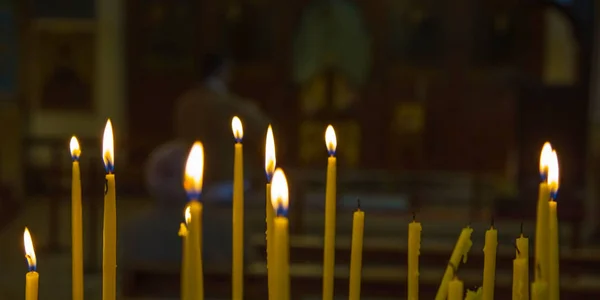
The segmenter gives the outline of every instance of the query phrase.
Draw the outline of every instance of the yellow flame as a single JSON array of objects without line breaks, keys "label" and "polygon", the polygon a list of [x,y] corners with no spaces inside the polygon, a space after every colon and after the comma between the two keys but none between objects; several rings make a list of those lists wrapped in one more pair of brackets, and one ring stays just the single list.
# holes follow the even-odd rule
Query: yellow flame
[{"label": "yellow flame", "polygon": [[265,170],[268,176],[272,177],[275,170],[276,162],[276,155],[274,139],[273,133],[271,125],[268,126],[268,127],[266,139],[265,152]]},{"label": "yellow flame", "polygon": [[103,136],[103,158],[105,166],[109,165],[114,166],[114,141],[112,125],[110,119],[108,119],[105,128]]},{"label": "yellow flame", "polygon": [[73,135],[70,141],[70,146],[71,156],[74,158],[79,158],[81,153],[81,151],[79,143],[76,137],[74,136]]},{"label": "yellow flame", "polygon": [[24,234],[23,239],[24,237],[25,256],[27,260],[28,264],[30,268],[35,268],[37,263],[36,256],[32,240],[31,235],[27,227],[25,227]]},{"label": "yellow flame", "polygon": [[232,128],[233,134],[235,139],[239,141],[240,140],[243,138],[243,128],[241,120],[236,116],[234,116],[232,120]]},{"label": "yellow flame", "polygon": [[326,146],[329,153],[335,153],[337,145],[337,140],[336,136],[335,131],[332,125],[328,125],[327,130],[326,128],[325,138]]},{"label": "yellow flame", "polygon": [[281,168],[277,168],[274,173],[271,184],[271,199],[273,207],[276,211],[280,204],[284,210],[287,210],[289,203],[289,193],[287,181],[285,174]]},{"label": "yellow flame", "polygon": [[200,193],[202,189],[203,179],[204,156],[203,145],[197,141],[193,145],[189,154],[186,165],[185,171],[184,186],[185,190],[189,193]]},{"label": "yellow flame", "polygon": [[556,193],[559,187],[559,165],[556,151],[554,150],[553,150],[550,155],[549,159],[548,170],[547,182],[550,189],[552,193]]},{"label": "yellow flame", "polygon": [[545,176],[548,172],[549,162],[550,157],[552,154],[552,147],[550,143],[546,142],[543,146],[540,157],[540,174]]},{"label": "yellow flame", "polygon": [[187,206],[184,213],[185,220],[186,224],[189,224],[191,220],[191,215],[190,206]]}]

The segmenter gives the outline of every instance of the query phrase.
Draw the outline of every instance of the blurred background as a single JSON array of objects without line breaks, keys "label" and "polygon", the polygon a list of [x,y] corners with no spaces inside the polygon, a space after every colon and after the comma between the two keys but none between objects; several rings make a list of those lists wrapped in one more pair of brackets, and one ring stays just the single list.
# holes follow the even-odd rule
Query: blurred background
[{"label": "blurred background", "polygon": [[[100,155],[102,130],[107,118],[111,117],[115,131],[119,226],[134,222],[137,215],[155,205],[143,178],[149,154],[158,147],[177,138],[178,99],[207,78],[197,76],[207,54],[216,53],[232,61],[228,90],[261,111],[274,126],[278,163],[288,171],[291,193],[292,260],[300,266],[292,285],[299,297],[320,296],[325,166],[324,128],[333,123],[338,136],[338,280],[336,293],[343,298],[347,290],[347,266],[352,213],[359,197],[366,214],[363,296],[368,297],[405,296],[406,223],[415,215],[423,224],[421,292],[424,298],[432,298],[460,229],[470,223],[475,228],[473,254],[462,275],[468,287],[481,285],[483,235],[493,218],[500,233],[496,297],[504,299],[510,295],[514,240],[522,230],[533,239],[540,149],[549,140],[558,153],[561,170],[560,207],[563,292],[568,299],[600,295],[599,256],[595,247],[600,244],[600,210],[598,190],[600,175],[600,43],[600,6],[593,0],[493,0],[281,0],[0,0],[0,265],[0,298],[15,299],[23,294],[22,227],[28,224],[40,253],[41,293],[47,299],[70,298],[70,161],[68,141],[74,133],[82,144],[87,299],[100,297],[98,275],[101,253],[103,168]],[[121,269],[123,300],[176,297],[178,264],[149,261]],[[264,210],[262,170],[256,172],[259,179],[246,196],[247,251],[264,252]],[[247,299],[259,299],[263,281],[260,257],[248,264]],[[228,293],[229,284],[216,274],[214,297]],[[180,220],[173,221],[172,230],[175,238]],[[246,156],[264,157],[258,152],[246,151]]]}]

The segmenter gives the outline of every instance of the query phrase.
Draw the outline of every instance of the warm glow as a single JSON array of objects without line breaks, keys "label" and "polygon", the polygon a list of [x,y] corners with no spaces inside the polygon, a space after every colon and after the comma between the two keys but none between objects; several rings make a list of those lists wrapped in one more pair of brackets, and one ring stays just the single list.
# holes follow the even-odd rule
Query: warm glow
[{"label": "warm glow", "polygon": [[106,171],[111,174],[114,170],[114,141],[112,125],[110,119],[108,119],[106,125],[104,132],[103,139],[103,147],[102,154]]},{"label": "warm glow", "polygon": [[278,215],[282,213],[284,214],[287,212],[289,201],[289,192],[288,187],[287,180],[284,173],[281,168],[277,168],[274,173],[271,184],[271,199],[273,207]]},{"label": "warm glow", "polygon": [[191,207],[187,206],[184,213],[185,220],[186,224],[189,224],[191,220],[191,213],[190,208]]},{"label": "warm glow", "polygon": [[272,128],[269,124],[267,132],[265,150],[265,169],[267,176],[269,180],[271,179],[275,170],[276,162],[276,156],[274,138]]},{"label": "warm glow", "polygon": [[27,227],[25,227],[24,234],[23,238],[24,238],[25,255],[30,270],[33,271],[36,269],[37,262],[33,244],[31,236],[29,231]]},{"label": "warm glow", "polygon": [[202,190],[203,178],[204,156],[203,145],[199,142],[195,142],[190,151],[187,161],[185,170],[184,187],[189,196],[194,197],[198,197]]},{"label": "warm glow", "polygon": [[334,155],[336,151],[337,143],[337,141],[335,131],[332,125],[328,125],[325,135],[326,146],[329,154]]},{"label": "warm glow", "polygon": [[240,142],[243,138],[243,128],[241,120],[236,116],[234,116],[232,120],[232,129],[234,137],[236,141],[236,142]]},{"label": "warm glow", "polygon": [[543,146],[540,157],[540,173],[543,178],[547,176],[549,164],[550,157],[552,154],[552,147],[550,143],[546,142]]},{"label": "warm glow", "polygon": [[76,137],[74,136],[73,135],[70,141],[70,147],[71,155],[74,160],[78,160],[80,156],[81,152],[80,146],[78,141]]},{"label": "warm glow", "polygon": [[552,195],[554,195],[557,193],[559,186],[559,165],[556,151],[552,150],[549,160],[548,171],[547,181]]}]

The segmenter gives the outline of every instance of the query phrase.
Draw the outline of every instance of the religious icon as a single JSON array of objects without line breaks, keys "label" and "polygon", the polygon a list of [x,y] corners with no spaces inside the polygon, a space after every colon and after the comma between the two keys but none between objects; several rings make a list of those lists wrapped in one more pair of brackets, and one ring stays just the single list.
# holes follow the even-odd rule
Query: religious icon
[{"label": "religious icon", "polygon": [[40,77],[37,83],[36,96],[39,107],[43,109],[67,111],[72,110],[91,110],[93,106],[91,79],[93,75],[94,53],[93,43],[94,38],[92,33],[53,33],[45,32],[40,34],[39,49],[44,49],[37,54],[39,71],[35,74]]}]

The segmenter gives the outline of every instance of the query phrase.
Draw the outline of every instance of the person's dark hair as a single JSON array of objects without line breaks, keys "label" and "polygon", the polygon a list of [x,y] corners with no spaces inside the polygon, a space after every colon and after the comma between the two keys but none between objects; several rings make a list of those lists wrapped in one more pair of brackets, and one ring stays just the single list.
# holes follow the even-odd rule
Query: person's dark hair
[{"label": "person's dark hair", "polygon": [[202,80],[206,79],[218,73],[222,68],[226,64],[227,60],[224,56],[212,53],[205,55],[202,61],[200,68],[200,76]]}]

